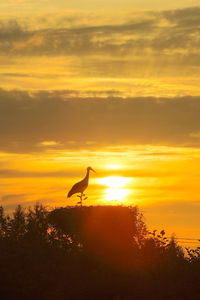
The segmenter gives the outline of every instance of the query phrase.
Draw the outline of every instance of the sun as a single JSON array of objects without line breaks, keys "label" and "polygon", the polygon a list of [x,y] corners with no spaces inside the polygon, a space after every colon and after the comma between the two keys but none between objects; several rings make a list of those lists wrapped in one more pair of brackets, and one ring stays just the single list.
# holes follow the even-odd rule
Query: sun
[{"label": "sun", "polygon": [[125,201],[127,195],[130,194],[130,190],[128,189],[112,188],[108,188],[107,190],[106,188],[105,195],[105,200],[110,201],[116,200],[121,202]]},{"label": "sun", "polygon": [[99,178],[97,181],[98,184],[104,185],[108,187],[109,188],[105,189],[105,200],[107,201],[111,201],[115,200],[123,202],[130,193],[130,189],[124,188],[126,185],[132,181],[132,179],[128,177],[112,176],[108,176],[110,177]]},{"label": "sun", "polygon": [[114,176],[110,176],[108,177],[100,178],[96,181],[100,184],[105,185],[111,188],[121,188],[123,187],[131,181],[132,179],[128,177]]}]

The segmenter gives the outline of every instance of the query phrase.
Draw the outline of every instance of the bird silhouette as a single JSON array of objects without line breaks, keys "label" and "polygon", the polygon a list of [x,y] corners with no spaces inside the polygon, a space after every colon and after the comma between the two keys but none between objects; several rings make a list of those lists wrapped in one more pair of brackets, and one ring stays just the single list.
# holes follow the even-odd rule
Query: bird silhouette
[{"label": "bird silhouette", "polygon": [[80,203],[82,207],[82,202],[84,194],[84,192],[88,186],[89,181],[89,177],[90,171],[92,171],[96,173],[95,170],[94,170],[90,167],[88,167],[87,170],[86,177],[85,175],[84,179],[77,183],[73,185],[71,189],[68,193],[68,198],[70,197],[74,194],[81,193],[81,195],[77,197],[81,198],[80,199]]}]

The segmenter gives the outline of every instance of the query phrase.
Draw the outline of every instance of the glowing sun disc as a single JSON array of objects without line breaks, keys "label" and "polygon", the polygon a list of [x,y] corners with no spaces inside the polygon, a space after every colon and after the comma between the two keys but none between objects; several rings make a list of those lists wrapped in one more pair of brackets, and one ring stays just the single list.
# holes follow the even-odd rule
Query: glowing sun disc
[{"label": "glowing sun disc", "polygon": [[108,188],[107,190],[106,188],[105,195],[105,199],[108,201],[116,200],[119,201],[124,201],[127,195],[130,194],[130,190],[128,189],[112,188]]},{"label": "glowing sun disc", "polygon": [[111,177],[106,177],[97,179],[97,182],[100,184],[105,185],[111,188],[121,188],[127,185],[132,179],[127,177],[113,176],[109,176]]},{"label": "glowing sun disc", "polygon": [[113,176],[108,176],[110,177],[106,177],[97,179],[98,184],[104,185],[108,187],[105,191],[104,196],[105,194],[105,200],[108,201],[116,200],[119,201],[124,201],[128,194],[130,194],[130,189],[126,189],[124,188],[131,180],[132,182],[132,178],[127,177]]}]

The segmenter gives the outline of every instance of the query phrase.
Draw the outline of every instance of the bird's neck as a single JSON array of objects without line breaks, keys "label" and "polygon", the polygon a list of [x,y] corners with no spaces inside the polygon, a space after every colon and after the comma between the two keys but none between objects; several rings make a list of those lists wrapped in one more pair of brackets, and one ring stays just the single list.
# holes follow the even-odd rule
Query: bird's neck
[{"label": "bird's neck", "polygon": [[85,178],[87,180],[89,180],[89,174],[90,170],[87,170],[87,172]]}]

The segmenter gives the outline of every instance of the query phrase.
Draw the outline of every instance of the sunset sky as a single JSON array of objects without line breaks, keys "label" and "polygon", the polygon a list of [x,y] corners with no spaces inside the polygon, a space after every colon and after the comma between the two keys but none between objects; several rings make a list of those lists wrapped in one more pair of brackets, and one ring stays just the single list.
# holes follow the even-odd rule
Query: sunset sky
[{"label": "sunset sky", "polygon": [[67,199],[66,195],[73,184],[85,176],[86,167],[91,166],[98,172],[91,174],[90,186],[87,191],[88,199],[86,204],[111,204],[138,205],[144,213],[147,222],[151,228],[166,229],[169,234],[174,233],[181,237],[200,238],[200,76],[200,2],[193,0],[170,0],[166,1],[150,0],[76,0],[72,1],[56,0],[0,0],[0,182],[0,202],[10,213],[18,203],[28,207],[39,202],[49,207],[75,205],[77,201],[77,196]]}]

